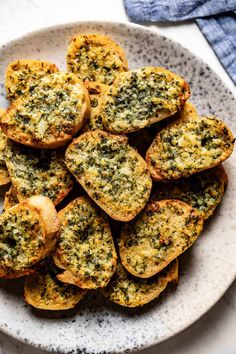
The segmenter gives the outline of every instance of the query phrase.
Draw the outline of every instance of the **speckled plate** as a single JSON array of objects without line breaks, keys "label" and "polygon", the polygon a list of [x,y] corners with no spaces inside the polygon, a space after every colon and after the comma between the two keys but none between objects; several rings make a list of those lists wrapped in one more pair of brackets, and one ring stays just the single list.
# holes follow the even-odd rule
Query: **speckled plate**
[{"label": "speckled plate", "polygon": [[[158,343],[176,334],[190,325],[212,307],[220,298],[235,278],[236,268],[236,167],[236,153],[224,164],[230,180],[222,205],[217,209],[215,216],[207,224],[203,233],[192,249],[181,258],[181,277],[177,289],[168,289],[160,299],[139,310],[126,310],[109,303],[95,293],[89,294],[76,310],[62,314],[36,311],[25,305],[22,296],[22,281],[0,281],[0,329],[18,339],[39,347],[58,352],[108,353],[127,352]],[[27,58],[47,60],[54,62],[63,70],[65,69],[65,57],[70,36],[77,33],[96,32],[109,35],[125,48],[131,69],[146,65],[163,66],[185,77],[190,84],[192,93],[191,100],[202,114],[215,114],[225,120],[236,133],[236,104],[233,97],[216,74],[204,63],[180,45],[146,28],[132,24],[81,22],[44,29],[25,36],[3,46],[0,50],[0,77],[1,89],[0,106],[7,106],[7,102],[4,98],[4,71],[9,62],[18,58]]]}]

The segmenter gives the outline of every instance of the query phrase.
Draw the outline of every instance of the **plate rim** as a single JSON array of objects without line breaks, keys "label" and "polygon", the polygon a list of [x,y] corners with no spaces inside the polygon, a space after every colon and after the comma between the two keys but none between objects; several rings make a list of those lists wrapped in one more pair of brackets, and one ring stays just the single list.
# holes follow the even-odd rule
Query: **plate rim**
[{"label": "plate rim", "polygon": [[[212,67],[200,57],[187,48],[179,42],[148,27],[134,23],[129,22],[94,20],[82,20],[80,21],[68,21],[53,25],[45,26],[40,27],[32,31],[29,31],[6,42],[2,43],[0,46],[0,52],[14,45],[18,42],[26,39],[29,37],[39,35],[48,31],[60,29],[67,27],[91,25],[114,26],[123,26],[147,32],[165,40],[168,40],[168,42],[178,46],[196,58],[199,62],[208,67],[221,82],[223,86],[227,89],[229,95],[231,95],[236,106],[236,97],[234,93],[228,85]],[[137,348],[126,349],[126,352],[134,352],[153,347],[178,335],[188,328],[193,325],[209,312],[219,301],[231,286],[236,278],[236,269],[227,286],[221,290],[220,294],[215,298],[213,302],[204,309],[198,316],[184,324],[179,326],[178,331],[175,333],[170,334],[165,338],[155,339],[147,344],[142,344]],[[3,326],[0,323],[0,331],[12,338],[24,344],[34,347],[34,348],[54,352],[53,347],[42,344],[36,342],[32,342],[26,338],[24,338],[19,334],[11,332],[8,328]],[[57,348],[57,354],[61,353],[66,354],[66,350]],[[75,347],[74,350],[80,350],[80,347]],[[120,352],[114,351],[109,354],[115,353],[117,354]]]}]

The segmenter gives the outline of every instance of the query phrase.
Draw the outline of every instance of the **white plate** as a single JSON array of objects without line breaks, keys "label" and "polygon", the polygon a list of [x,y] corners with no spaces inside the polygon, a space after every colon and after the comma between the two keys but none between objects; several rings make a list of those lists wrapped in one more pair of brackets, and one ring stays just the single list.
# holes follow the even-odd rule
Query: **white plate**
[{"label": "white plate", "polygon": [[[215,304],[234,280],[236,271],[236,183],[236,153],[225,164],[229,179],[229,185],[222,204],[217,210],[214,217],[208,223],[203,233],[192,249],[182,257],[180,281],[177,290],[169,290],[158,300],[139,310],[126,310],[109,303],[95,293],[91,293],[78,307],[76,311],[72,311],[67,314],[58,314],[38,312],[25,305],[22,296],[22,281],[0,281],[0,328],[9,335],[38,347],[50,350],[67,352],[72,350],[90,353],[119,352],[130,351],[160,342],[176,334],[194,322]],[[6,65],[11,61],[20,58],[27,58],[47,60],[54,62],[65,71],[65,57],[70,36],[77,33],[96,32],[109,35],[121,44],[126,51],[131,68],[150,65],[166,67],[185,77],[190,83],[192,94],[191,101],[196,104],[200,113],[215,114],[223,119],[236,131],[236,104],[232,95],[217,76],[209,67],[180,45],[144,27],[129,24],[86,22],[81,22],[44,29],[25,36],[0,48],[0,76],[1,88],[0,106],[7,106],[3,84]]]}]

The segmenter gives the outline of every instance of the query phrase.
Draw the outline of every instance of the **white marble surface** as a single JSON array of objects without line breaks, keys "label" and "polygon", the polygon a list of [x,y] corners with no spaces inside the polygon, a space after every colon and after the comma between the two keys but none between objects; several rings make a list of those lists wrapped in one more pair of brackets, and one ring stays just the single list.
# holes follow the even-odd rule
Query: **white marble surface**
[{"label": "white marble surface", "polygon": [[[0,0],[0,45],[23,34],[36,29],[55,24],[83,20],[107,20],[123,22],[129,21],[124,10],[122,0]],[[236,281],[224,296],[203,318],[186,330],[173,338],[150,349],[143,350],[141,354],[236,354]],[[192,21],[188,23],[175,25],[165,24],[151,27],[161,33],[179,42],[197,55],[201,57],[216,71],[232,91],[236,94],[236,90],[232,82],[229,78],[198,28]],[[47,353],[18,342],[0,333],[0,354],[40,354]]]}]

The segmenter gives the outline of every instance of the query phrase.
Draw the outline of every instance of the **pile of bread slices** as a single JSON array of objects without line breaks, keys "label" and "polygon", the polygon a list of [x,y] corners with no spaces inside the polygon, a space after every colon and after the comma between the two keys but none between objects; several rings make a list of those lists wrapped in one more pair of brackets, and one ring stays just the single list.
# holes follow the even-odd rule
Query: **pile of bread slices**
[{"label": "pile of bread slices", "polygon": [[214,117],[199,116],[194,106],[187,101],[190,96],[189,86],[183,78],[161,67],[144,67],[130,71],[123,49],[110,38],[97,34],[79,34],[70,41],[67,54],[67,72],[60,71],[55,64],[41,61],[20,59],[10,63],[6,70],[6,94],[10,103],[8,108],[0,112],[0,185],[12,184],[5,196],[4,209],[0,217],[0,277],[9,279],[25,277],[25,301],[35,307],[47,310],[64,310],[73,307],[92,289],[97,289],[110,300],[123,306],[132,307],[141,306],[158,297],[170,282],[178,282],[178,256],[191,246],[202,232],[204,220],[211,216],[223,197],[227,181],[227,175],[221,163],[232,154],[234,143],[233,135],[224,122]]}]

